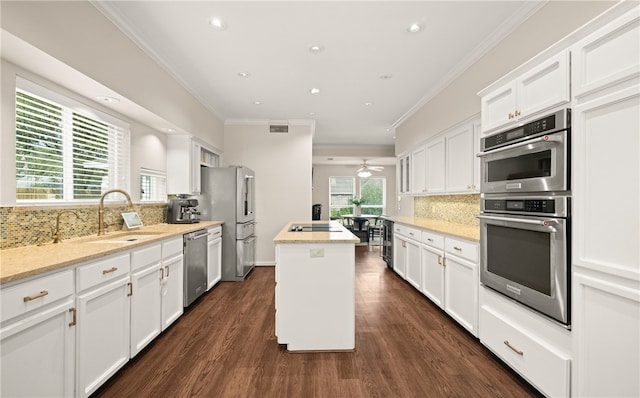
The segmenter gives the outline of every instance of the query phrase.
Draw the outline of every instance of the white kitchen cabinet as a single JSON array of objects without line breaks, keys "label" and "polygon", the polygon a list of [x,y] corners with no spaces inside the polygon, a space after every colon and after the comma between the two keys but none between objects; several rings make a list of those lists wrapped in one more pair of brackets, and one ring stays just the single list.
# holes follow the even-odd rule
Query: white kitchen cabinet
[{"label": "white kitchen cabinet", "polygon": [[209,236],[208,234],[207,271],[207,291],[217,284],[221,279],[222,244],[222,227],[216,227],[208,230]]},{"label": "white kitchen cabinet", "polygon": [[444,137],[439,137],[430,141],[426,145],[426,191],[428,194],[443,193],[445,190],[445,169],[446,165],[445,160],[445,141]]},{"label": "white kitchen cabinet", "polygon": [[422,231],[421,262],[422,273],[421,274],[422,279],[421,288],[422,293],[439,307],[444,309],[444,280],[445,276],[444,269],[444,237],[427,231]]},{"label": "white kitchen cabinet", "polygon": [[475,173],[476,157],[474,151],[475,146],[474,143],[474,124],[469,123],[457,129],[446,134],[445,138],[446,142],[446,189],[447,193],[465,193],[474,192],[478,187],[474,181]]},{"label": "white kitchen cabinet", "polygon": [[411,152],[411,184],[412,192],[416,194],[420,194],[426,192],[426,178],[425,174],[426,170],[426,146],[420,146],[420,147]]},{"label": "white kitchen cabinet", "polygon": [[515,126],[518,122],[570,101],[570,84],[569,51],[565,50],[534,67],[517,78],[492,91],[481,94],[481,117],[482,129],[485,134],[500,128]]},{"label": "white kitchen cabinet", "polygon": [[131,256],[132,269],[131,274],[132,293],[131,300],[131,330],[130,357],[132,358],[136,355],[150,342],[161,333],[161,285],[162,277],[161,248],[160,244],[154,244],[139,249],[133,250]]},{"label": "white kitchen cabinet", "polygon": [[0,328],[0,396],[6,397],[23,396],[35,397],[46,396],[70,397],[74,395],[75,337],[75,328],[76,312],[74,298],[73,271],[69,270],[37,278],[8,287],[3,287],[0,293],[2,300],[2,322]]},{"label": "white kitchen cabinet", "polygon": [[105,259],[82,265],[76,268],[77,297],[76,363],[76,395],[80,397],[88,396],[129,361],[130,333],[130,297],[132,287],[130,283],[130,256],[128,252]]},{"label": "white kitchen cabinet", "polygon": [[478,259],[478,244],[459,240],[447,237],[445,241],[444,280],[445,285],[444,290],[445,295],[444,304],[445,311],[460,324],[476,337],[478,333],[478,290],[479,282]]},{"label": "white kitchen cabinet", "polygon": [[474,144],[473,149],[474,166],[473,179],[473,192],[480,192],[481,180],[481,163],[480,158],[476,155],[480,153],[481,144],[481,125],[479,120],[473,122],[473,129],[474,133],[473,144]]},{"label": "white kitchen cabinet", "polygon": [[396,223],[394,225],[394,271],[419,289],[420,283],[420,252],[419,248],[420,230]]},{"label": "white kitchen cabinet", "polygon": [[183,255],[183,238],[177,238],[162,242],[162,267],[161,274],[162,278],[161,289],[161,305],[162,327],[163,331],[182,315],[184,311],[184,278]]},{"label": "white kitchen cabinet", "polygon": [[421,290],[421,273],[420,246],[418,242],[412,239],[406,239],[406,280],[418,290]]},{"label": "white kitchen cabinet", "polygon": [[404,279],[405,279],[406,265],[406,244],[404,239],[395,232],[394,235],[393,268],[396,273]]},{"label": "white kitchen cabinet", "polygon": [[410,153],[399,155],[397,162],[397,171],[398,189],[398,193],[402,195],[411,193],[411,173],[410,169],[411,165],[411,157]]},{"label": "white kitchen cabinet", "polygon": [[199,194],[201,191],[201,166],[212,167],[218,167],[217,156],[214,151],[199,141],[186,135],[167,135],[167,194]]},{"label": "white kitchen cabinet", "polygon": [[571,65],[572,71],[572,85],[573,95],[576,99],[583,100],[588,96],[603,90],[611,88],[621,84],[628,85],[630,79],[637,79],[640,74],[640,19],[638,8],[625,14],[599,29],[575,44],[571,49],[572,59]]}]

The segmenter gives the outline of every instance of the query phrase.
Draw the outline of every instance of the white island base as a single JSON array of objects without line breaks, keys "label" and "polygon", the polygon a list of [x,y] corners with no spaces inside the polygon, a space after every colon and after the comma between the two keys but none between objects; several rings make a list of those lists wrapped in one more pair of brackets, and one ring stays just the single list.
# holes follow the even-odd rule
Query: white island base
[{"label": "white island base", "polygon": [[276,310],[275,333],[279,344],[286,344],[289,351],[350,351],[355,349],[355,243],[360,240],[343,227],[341,232],[288,232],[289,225],[274,240],[276,244],[276,279],[275,302]]}]

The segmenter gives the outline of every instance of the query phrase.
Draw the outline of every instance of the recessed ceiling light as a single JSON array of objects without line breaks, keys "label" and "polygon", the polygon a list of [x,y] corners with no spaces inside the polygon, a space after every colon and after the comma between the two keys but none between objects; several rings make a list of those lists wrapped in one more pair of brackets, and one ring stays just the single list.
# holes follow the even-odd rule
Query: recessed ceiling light
[{"label": "recessed ceiling light", "polygon": [[246,72],[239,72],[236,74],[240,77],[244,78],[248,78],[250,75],[250,73]]},{"label": "recessed ceiling light", "polygon": [[322,45],[316,44],[317,45],[312,45],[309,47],[309,51],[312,53],[316,54],[320,53],[324,51],[324,47]]},{"label": "recessed ceiling light", "polygon": [[320,91],[320,89],[314,87],[310,89],[310,93],[313,95],[318,94]]},{"label": "recessed ceiling light", "polygon": [[407,29],[408,32],[411,33],[417,33],[421,31],[422,29],[422,27],[417,23],[412,23]]},{"label": "recessed ceiling light", "polygon": [[314,116],[317,114],[314,112],[309,112],[308,115],[310,116]]},{"label": "recessed ceiling light", "polygon": [[365,107],[369,107],[374,105],[374,103],[372,102],[366,102],[363,104]]},{"label": "recessed ceiling light", "polygon": [[164,127],[166,128],[162,128],[161,130],[167,133],[174,133],[176,130],[172,128],[170,128]]},{"label": "recessed ceiling light", "polygon": [[214,17],[209,22],[212,27],[217,30],[222,30],[220,31],[226,30],[228,26],[226,22],[220,18]]},{"label": "recessed ceiling light", "polygon": [[120,102],[120,100],[116,98],[107,96],[97,96],[99,97],[95,97],[99,100],[110,103],[116,103]]},{"label": "recessed ceiling light", "polygon": [[260,101],[256,101],[258,100],[252,102],[254,103],[252,104],[256,105],[260,105],[263,103]]},{"label": "recessed ceiling light", "polygon": [[379,77],[380,79],[385,80],[391,79],[393,76],[393,75],[389,73],[384,73],[386,74],[381,74]]}]

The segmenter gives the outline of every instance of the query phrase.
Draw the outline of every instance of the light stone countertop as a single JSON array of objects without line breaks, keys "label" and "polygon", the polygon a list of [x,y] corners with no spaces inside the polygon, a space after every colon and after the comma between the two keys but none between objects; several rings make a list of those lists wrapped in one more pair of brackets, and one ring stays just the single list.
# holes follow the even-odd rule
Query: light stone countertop
[{"label": "light stone countertop", "polygon": [[412,217],[388,216],[387,218],[392,220],[397,223],[428,230],[475,242],[480,242],[480,230],[479,226],[473,226],[453,223],[440,220]]},{"label": "light stone countertop", "polygon": [[317,243],[359,243],[360,241],[358,237],[353,234],[338,222],[334,221],[330,222],[332,227],[336,227],[342,230],[339,232],[324,232],[320,231],[314,232],[293,232],[289,231],[292,225],[309,224],[326,224],[327,220],[323,220],[319,221],[294,221],[289,223],[278,233],[274,239],[275,244],[294,244]]},{"label": "light stone countertop", "polygon": [[[222,225],[223,221],[203,221],[193,224],[157,224],[143,227],[133,231],[116,231],[100,237],[95,235],[69,239],[57,244],[52,243],[41,245],[0,250],[0,284],[11,282],[76,265],[86,261],[96,259],[144,245],[180,236],[186,233]],[[152,234],[132,242],[105,242],[105,240],[131,234]]]}]

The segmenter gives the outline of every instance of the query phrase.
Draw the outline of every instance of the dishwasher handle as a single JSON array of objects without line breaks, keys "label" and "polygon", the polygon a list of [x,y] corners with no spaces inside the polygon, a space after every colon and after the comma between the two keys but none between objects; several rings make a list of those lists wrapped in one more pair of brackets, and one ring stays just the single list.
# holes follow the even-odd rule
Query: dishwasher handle
[{"label": "dishwasher handle", "polygon": [[192,241],[203,238],[208,237],[209,233],[205,230],[201,230],[203,231],[198,231],[191,234],[186,235],[186,239]]}]

